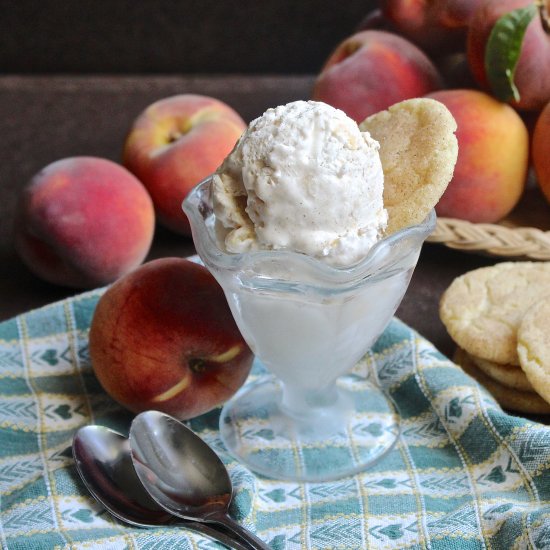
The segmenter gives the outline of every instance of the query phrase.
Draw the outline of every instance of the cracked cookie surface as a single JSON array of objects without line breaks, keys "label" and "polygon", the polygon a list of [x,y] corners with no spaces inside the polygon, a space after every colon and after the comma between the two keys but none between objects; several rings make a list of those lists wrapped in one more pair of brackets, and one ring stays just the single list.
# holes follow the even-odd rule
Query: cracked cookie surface
[{"label": "cracked cookie surface", "polygon": [[368,117],[358,127],[363,131],[368,131],[380,144],[380,155],[384,176],[384,206],[388,213],[388,223],[385,233],[389,235],[402,228],[421,223],[439,200],[451,180],[458,155],[458,144],[455,134],[457,127],[455,119],[445,105],[438,101],[428,98],[414,98],[397,103],[385,110]]},{"label": "cracked cookie surface", "polygon": [[498,363],[520,365],[517,350],[517,332],[524,315],[531,306],[550,294],[550,262],[504,262],[490,267],[481,268],[467,273],[455,279],[442,296],[439,310],[441,319],[452,339],[471,355]]}]

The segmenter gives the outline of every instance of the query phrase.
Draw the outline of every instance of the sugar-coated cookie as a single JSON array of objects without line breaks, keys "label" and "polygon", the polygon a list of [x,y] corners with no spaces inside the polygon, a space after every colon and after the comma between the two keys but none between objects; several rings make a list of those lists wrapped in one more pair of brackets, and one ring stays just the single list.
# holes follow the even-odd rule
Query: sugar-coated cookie
[{"label": "sugar-coated cookie", "polygon": [[550,401],[550,296],[532,306],[525,314],[518,329],[518,351],[521,367],[537,393],[541,395],[545,400]]},{"label": "sugar-coated cookie", "polygon": [[525,373],[520,366],[511,364],[502,364],[491,361],[470,355],[470,358],[476,367],[478,368],[488,376],[497,382],[512,389],[516,389],[522,391],[535,392]]},{"label": "sugar-coated cookie", "polygon": [[453,358],[454,362],[458,364],[464,371],[489,391],[498,403],[505,409],[528,414],[550,414],[550,404],[545,401],[538,393],[521,391],[512,389],[500,384],[485,374],[475,366],[469,355],[463,350],[458,348]]},{"label": "sugar-coated cookie", "polygon": [[455,134],[457,127],[455,119],[444,104],[431,98],[416,98],[403,101],[393,105],[389,109],[369,116],[359,126],[362,131],[368,131],[380,144],[380,154],[384,175],[384,205],[388,213],[388,224],[385,234],[391,234],[402,228],[422,222],[437,203],[451,180],[458,155],[458,144]]},{"label": "sugar-coated cookie", "polygon": [[492,266],[471,271],[455,279],[442,296],[439,310],[441,319],[453,340],[471,355],[497,363],[519,365],[519,359],[517,351],[517,331],[523,316],[530,307],[550,294],[550,262],[504,262]]}]

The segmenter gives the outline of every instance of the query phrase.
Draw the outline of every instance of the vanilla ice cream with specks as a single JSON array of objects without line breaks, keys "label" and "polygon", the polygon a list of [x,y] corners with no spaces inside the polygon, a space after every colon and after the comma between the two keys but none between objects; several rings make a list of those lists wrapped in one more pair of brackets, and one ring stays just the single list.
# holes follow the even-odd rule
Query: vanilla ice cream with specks
[{"label": "vanilla ice cream with specks", "polygon": [[383,204],[383,172],[378,150],[380,145],[366,132],[361,132],[355,122],[342,111],[320,102],[296,101],[267,111],[251,123],[229,155],[213,176],[213,203],[216,220],[216,232],[219,240],[227,252],[240,253],[263,249],[272,250],[288,249],[318,258],[336,267],[350,266],[361,260],[382,234],[387,222],[387,214]]}]

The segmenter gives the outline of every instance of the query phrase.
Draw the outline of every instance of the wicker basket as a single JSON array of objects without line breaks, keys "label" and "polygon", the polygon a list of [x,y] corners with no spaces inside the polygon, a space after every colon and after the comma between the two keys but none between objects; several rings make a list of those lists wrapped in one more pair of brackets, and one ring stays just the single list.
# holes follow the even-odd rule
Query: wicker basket
[{"label": "wicker basket", "polygon": [[476,224],[461,220],[446,218],[438,218],[435,230],[429,238],[428,242],[442,243],[451,248],[488,254],[501,257],[518,258],[523,258],[535,260],[550,260],[550,232],[528,227],[518,228],[512,228],[495,224]]},{"label": "wicker basket", "polygon": [[550,207],[539,190],[535,187],[531,187],[526,192],[519,204],[509,216],[497,224],[483,224],[448,218],[438,218],[436,228],[429,238],[428,242],[440,243],[455,249],[514,259],[550,260]]}]

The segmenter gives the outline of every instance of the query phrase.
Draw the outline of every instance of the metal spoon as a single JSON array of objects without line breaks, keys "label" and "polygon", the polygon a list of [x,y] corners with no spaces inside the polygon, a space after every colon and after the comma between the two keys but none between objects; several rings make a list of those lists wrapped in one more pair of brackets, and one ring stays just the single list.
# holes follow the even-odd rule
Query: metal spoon
[{"label": "metal spoon", "polygon": [[72,450],[76,468],[83,482],[94,498],[99,502],[114,516],[124,522],[141,527],[152,527],[164,525],[180,526],[193,530],[218,541],[235,550],[248,550],[247,546],[235,540],[234,536],[212,527],[202,522],[182,521],[176,518],[158,505],[144,488],[135,471],[131,457],[128,439],[121,434],[104,426],[90,425],[79,429],[73,437]]},{"label": "metal spoon", "polygon": [[179,517],[223,525],[248,543],[254,550],[269,550],[269,546],[239,524],[229,516],[228,510],[232,495],[232,485],[227,469],[216,453],[198,436],[181,422],[170,416],[157,411],[147,411],[137,415],[131,424],[129,437],[131,453],[135,470],[143,485],[157,503],[166,510]]}]

